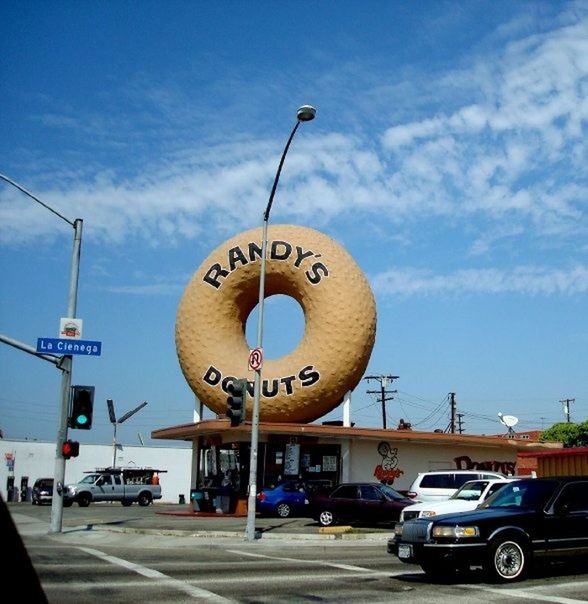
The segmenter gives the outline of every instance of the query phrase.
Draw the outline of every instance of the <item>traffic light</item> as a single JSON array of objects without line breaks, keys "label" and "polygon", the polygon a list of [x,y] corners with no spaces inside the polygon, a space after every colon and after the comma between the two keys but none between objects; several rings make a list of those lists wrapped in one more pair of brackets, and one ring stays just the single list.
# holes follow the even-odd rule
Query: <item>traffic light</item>
[{"label": "traffic light", "polygon": [[69,427],[76,429],[82,429],[89,430],[92,424],[92,420],[94,393],[95,388],[92,386],[72,386],[72,395],[71,412],[69,420]]},{"label": "traffic light", "polygon": [[231,426],[237,426],[244,422],[245,416],[247,381],[246,379],[237,379],[227,385],[227,390],[229,394],[227,398],[227,415],[231,421]]},{"label": "traffic light", "polygon": [[70,440],[68,440],[63,443],[62,448],[62,454],[65,459],[69,459],[72,457],[77,457],[79,454],[79,442]]}]

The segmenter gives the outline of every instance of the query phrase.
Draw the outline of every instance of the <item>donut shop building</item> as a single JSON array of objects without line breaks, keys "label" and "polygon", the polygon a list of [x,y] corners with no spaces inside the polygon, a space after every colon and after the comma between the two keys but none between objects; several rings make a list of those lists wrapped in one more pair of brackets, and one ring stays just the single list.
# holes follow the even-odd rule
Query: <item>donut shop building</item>
[{"label": "donut shop building", "polygon": [[[343,482],[358,481],[383,481],[399,490],[407,490],[418,472],[440,469],[470,470],[474,469],[498,471],[508,475],[517,474],[517,456],[519,452],[541,451],[560,447],[559,444],[497,437],[370,428],[325,424],[259,423],[258,471],[257,490],[273,486],[284,480],[299,480],[329,487]],[[155,430],[151,435],[155,439],[192,441],[191,487],[194,492],[204,488],[227,486],[241,499],[246,499],[249,476],[251,424],[247,422],[232,428],[228,419],[212,419]]]},{"label": "donut shop building", "polygon": [[[548,444],[489,436],[478,436],[355,427],[351,421],[351,394],[366,371],[375,341],[377,318],[375,298],[365,274],[348,252],[332,237],[313,229],[296,224],[269,225],[266,232],[258,228],[236,234],[213,250],[194,273],[179,302],[176,323],[176,349],[181,370],[201,409],[195,409],[194,422],[153,431],[153,439],[192,441],[191,490],[195,496],[205,489],[228,489],[237,503],[246,498],[249,479],[252,407],[247,407],[243,397],[241,411],[246,421],[233,426],[226,416],[238,382],[246,384],[247,394],[255,400],[254,375],[259,389],[259,445],[257,451],[257,491],[290,479],[327,486],[353,481],[382,481],[399,490],[407,490],[418,472],[447,468],[492,470],[515,475],[518,452],[548,448]],[[263,298],[281,294],[296,299],[304,313],[305,330],[298,347],[289,354],[273,359],[262,358],[252,363],[252,354],[263,348],[250,349],[245,337],[247,320],[259,301],[263,245],[266,243]],[[343,422],[318,422],[342,404]],[[202,404],[217,415],[215,419],[203,420]]]}]

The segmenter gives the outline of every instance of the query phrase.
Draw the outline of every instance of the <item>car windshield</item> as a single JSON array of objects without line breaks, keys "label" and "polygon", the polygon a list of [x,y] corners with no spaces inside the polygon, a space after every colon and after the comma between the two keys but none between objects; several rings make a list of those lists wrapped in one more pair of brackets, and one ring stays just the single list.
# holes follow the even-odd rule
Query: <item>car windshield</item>
[{"label": "car windshield", "polygon": [[461,500],[470,501],[479,499],[488,484],[488,481],[470,481],[465,483],[462,487],[451,496],[450,499],[455,500]]},{"label": "car windshield", "polygon": [[554,490],[555,482],[551,481],[530,479],[518,481],[509,484],[500,489],[479,506],[480,509],[488,509],[510,507],[524,507],[539,510],[544,508]]},{"label": "car windshield", "polygon": [[405,498],[403,495],[398,492],[387,485],[382,484],[378,486],[381,490],[389,499],[394,500],[404,500]]},{"label": "car windshield", "polygon": [[93,484],[100,476],[100,474],[92,474],[85,476],[80,482],[80,483],[87,484]]}]

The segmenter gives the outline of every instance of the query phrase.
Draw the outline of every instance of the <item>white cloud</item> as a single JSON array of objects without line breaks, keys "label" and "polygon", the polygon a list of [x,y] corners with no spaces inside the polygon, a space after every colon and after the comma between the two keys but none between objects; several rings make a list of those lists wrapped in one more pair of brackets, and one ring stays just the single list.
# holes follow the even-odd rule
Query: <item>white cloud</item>
[{"label": "white cloud", "polygon": [[[422,118],[389,128],[374,139],[371,134],[309,133],[315,124],[305,125],[290,150],[279,187],[279,201],[272,210],[272,219],[282,221],[311,220],[317,228],[334,220],[377,220],[379,225],[419,225],[424,219],[447,218],[466,227],[472,253],[488,253],[496,242],[506,239],[499,234],[507,223],[510,238],[547,235],[564,239],[587,232],[585,202],[588,197],[586,133],[588,114],[588,18],[578,20],[504,44],[502,53],[491,52],[475,58],[468,68],[442,74],[430,85],[444,101],[450,99],[453,110],[443,113],[418,106]],[[93,179],[80,178],[79,168],[62,166],[59,173],[41,173],[35,194],[70,218],[84,218],[84,235],[96,242],[123,243],[131,239],[145,239],[155,245],[173,245],[182,240],[259,225],[273,179],[283,142],[260,138],[226,144],[186,146],[143,166],[142,172],[121,177],[109,171],[96,169]],[[62,235],[64,225],[14,190],[0,188],[0,244],[13,245]],[[181,91],[158,89],[157,100],[179,112],[183,104]],[[90,120],[86,132],[114,129],[116,124]],[[53,114],[44,117],[45,123],[68,124],[70,118]],[[399,87],[396,94],[406,94],[406,87]],[[501,33],[513,35],[514,27]]]},{"label": "white cloud", "polygon": [[547,269],[541,267],[521,266],[508,270],[488,269],[464,269],[445,275],[436,275],[430,271],[417,269],[405,268],[390,269],[371,278],[374,289],[379,294],[404,297],[413,296],[424,296],[434,294],[491,294],[512,293],[538,295],[566,295],[583,294],[588,292],[588,267],[579,265],[567,270]]}]

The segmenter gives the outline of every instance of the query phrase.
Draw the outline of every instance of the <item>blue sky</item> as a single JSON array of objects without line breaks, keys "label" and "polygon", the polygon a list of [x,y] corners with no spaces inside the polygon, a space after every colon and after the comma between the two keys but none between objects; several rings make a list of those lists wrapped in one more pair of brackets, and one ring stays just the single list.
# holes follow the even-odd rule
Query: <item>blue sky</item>
[{"label": "blue sky", "polygon": [[[0,6],[0,171],[70,219],[84,218],[77,316],[84,320],[84,338],[104,343],[100,358],[74,357],[73,383],[96,386],[94,428],[73,433],[81,443],[112,441],[105,399],[112,398],[119,416],[146,400],[149,405],[118,428],[121,443],[149,442],[152,429],[192,421],[193,397],[179,369],[173,336],[177,306],[191,275],[214,248],[236,233],[260,225],[278,163],[300,104],[317,106],[317,119],[300,127],[287,157],[270,222],[300,224],[321,230],[342,243],[367,275],[376,297],[379,324],[367,375],[397,375],[395,399],[387,404],[388,427],[404,419],[420,430],[445,429],[449,421],[448,393],[454,392],[466,433],[502,433],[498,412],[517,416],[523,431],[565,420],[560,399],[573,398],[572,421],[588,418],[588,162],[586,142],[588,110],[588,2],[378,1],[357,2],[168,2],[3,2]],[[34,347],[38,337],[57,337],[60,317],[66,316],[73,231],[70,226],[8,184],[0,182],[0,333]],[[7,438],[56,438],[60,375],[54,366],[3,343],[0,347],[0,427]],[[266,303],[264,345],[267,356],[278,357],[293,349],[303,333],[303,316],[295,302],[281,296]],[[374,394],[380,384],[362,380],[353,394],[353,420],[360,426],[381,426],[381,408]],[[247,325],[248,342],[255,344],[256,315]],[[341,419],[340,409],[323,419]]]}]

